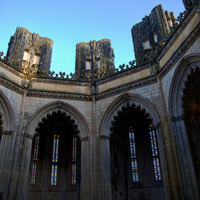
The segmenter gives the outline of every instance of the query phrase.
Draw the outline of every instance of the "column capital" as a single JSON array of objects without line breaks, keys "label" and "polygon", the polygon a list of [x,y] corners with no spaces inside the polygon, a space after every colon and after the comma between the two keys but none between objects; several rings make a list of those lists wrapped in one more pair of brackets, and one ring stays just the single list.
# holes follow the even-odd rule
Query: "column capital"
[{"label": "column capital", "polygon": [[89,136],[84,136],[86,137],[81,138],[81,142],[86,141],[90,140],[89,139]]},{"label": "column capital", "polygon": [[173,116],[171,118],[172,123],[173,122],[180,121],[184,119],[183,115],[179,116],[175,116],[177,117]]},{"label": "column capital", "polygon": [[100,135],[100,139],[105,140],[110,140],[110,136],[106,135]]},{"label": "column capital", "polygon": [[14,132],[15,131],[2,131],[2,135],[12,135]]},{"label": "column capital", "polygon": [[25,132],[25,137],[31,139],[35,138],[34,137],[33,135],[26,133]]}]

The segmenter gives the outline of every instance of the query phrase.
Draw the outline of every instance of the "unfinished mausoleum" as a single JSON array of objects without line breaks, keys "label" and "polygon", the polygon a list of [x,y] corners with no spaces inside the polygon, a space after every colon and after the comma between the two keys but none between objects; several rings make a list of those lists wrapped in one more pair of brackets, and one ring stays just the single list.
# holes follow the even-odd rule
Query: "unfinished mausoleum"
[{"label": "unfinished mausoleum", "polygon": [[200,200],[200,0],[183,0],[185,11],[176,17],[173,12],[165,11],[161,5],[156,6],[149,15],[145,17],[131,29],[135,54],[135,61],[130,61],[128,65],[123,64],[118,67],[115,66],[115,56],[109,38],[98,41],[83,42],[76,45],[76,54],[75,73],[67,75],[63,72],[56,74],[50,70],[53,41],[30,32],[24,28],[18,27],[10,40],[6,56],[0,58],[0,200],[172,200]]}]

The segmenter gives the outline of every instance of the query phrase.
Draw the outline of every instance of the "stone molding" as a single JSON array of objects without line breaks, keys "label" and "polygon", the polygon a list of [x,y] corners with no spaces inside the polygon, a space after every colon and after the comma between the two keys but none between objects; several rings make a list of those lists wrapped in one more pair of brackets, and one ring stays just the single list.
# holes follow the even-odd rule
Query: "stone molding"
[{"label": "stone molding", "polygon": [[24,90],[19,86],[11,82],[0,76],[0,84],[4,86],[9,89],[11,89],[11,90],[20,94],[23,94],[24,92]]},{"label": "stone molding", "polygon": [[106,91],[96,95],[96,100],[98,100],[114,95],[122,93],[127,91],[131,89],[140,87],[150,84],[156,83],[157,81],[157,77],[155,76],[150,76],[152,77],[147,77],[142,80],[140,80],[130,83],[126,85],[120,86],[116,88],[114,88],[108,91]]},{"label": "stone molding", "polygon": [[92,97],[90,95],[78,94],[62,93],[56,92],[44,91],[34,90],[30,90],[27,92],[27,96],[30,97],[36,97],[47,98],[64,99],[73,99],[87,101],[92,101]]},{"label": "stone molding", "polygon": [[195,41],[199,36],[200,29],[200,25],[199,23],[193,32],[188,36],[186,40],[173,55],[169,60],[164,66],[161,70],[158,76],[161,78],[163,78],[166,73],[171,69],[181,56],[183,56],[183,55],[190,47]]},{"label": "stone molding", "polygon": [[136,73],[137,72],[150,68],[151,65],[149,63],[141,66],[135,66],[135,67],[128,70],[123,70],[108,77],[95,81],[97,82],[97,86],[98,86],[105,83],[121,78],[121,77]]},{"label": "stone molding", "polygon": [[34,82],[51,83],[51,84],[53,83],[57,84],[58,83],[64,85],[71,85],[80,86],[84,86],[88,87],[90,86],[90,82],[88,81],[84,81],[78,80],[80,81],[74,80],[63,79],[49,78],[34,78],[34,80],[33,78]]},{"label": "stone molding", "polygon": [[19,69],[15,68],[17,67],[12,66],[4,60],[0,59],[1,66],[0,64],[0,66],[12,73],[20,77],[21,73],[20,74]]}]

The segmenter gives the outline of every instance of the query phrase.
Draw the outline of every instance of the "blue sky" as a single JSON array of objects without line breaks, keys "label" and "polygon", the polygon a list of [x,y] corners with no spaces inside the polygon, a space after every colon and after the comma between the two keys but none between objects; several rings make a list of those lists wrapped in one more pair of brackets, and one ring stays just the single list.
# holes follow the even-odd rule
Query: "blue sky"
[{"label": "blue sky", "polygon": [[141,21],[145,15],[149,15],[152,9],[157,5],[162,4],[164,9],[170,11],[174,11],[176,17],[185,9],[181,0],[131,0],[59,0],[36,0],[32,1],[22,0],[1,0],[1,7],[0,34],[0,51],[3,51],[6,55],[9,40],[11,35],[15,34],[16,27],[23,27],[38,34],[43,37],[48,37],[54,41],[51,66],[51,70],[58,72],[62,71],[67,73],[74,72],[75,64],[75,51],[76,43],[83,42],[89,42],[90,40],[111,39],[112,48],[114,48],[115,58],[115,63],[116,67],[123,63],[128,64],[129,61],[134,59],[134,54],[131,33],[131,29],[133,25]]}]

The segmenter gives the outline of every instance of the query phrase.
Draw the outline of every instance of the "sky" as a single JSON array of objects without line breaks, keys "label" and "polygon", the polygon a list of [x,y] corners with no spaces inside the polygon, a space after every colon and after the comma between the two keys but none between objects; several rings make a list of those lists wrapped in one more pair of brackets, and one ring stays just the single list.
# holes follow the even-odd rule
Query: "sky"
[{"label": "sky", "polygon": [[51,65],[51,70],[57,72],[65,72],[68,74],[75,71],[75,52],[76,44],[80,42],[88,42],[92,40],[111,39],[111,43],[115,56],[115,65],[116,69],[120,64],[126,64],[134,59],[134,53],[131,33],[131,29],[133,25],[140,22],[145,15],[149,15],[152,9],[159,4],[163,5],[164,10],[174,11],[176,17],[185,10],[182,1],[183,0],[33,0],[0,0],[1,11],[0,24],[0,51],[2,51],[6,54],[10,38],[15,32],[17,27],[23,27],[27,29],[32,33],[34,32],[38,34],[42,37],[47,37],[54,41]]}]

